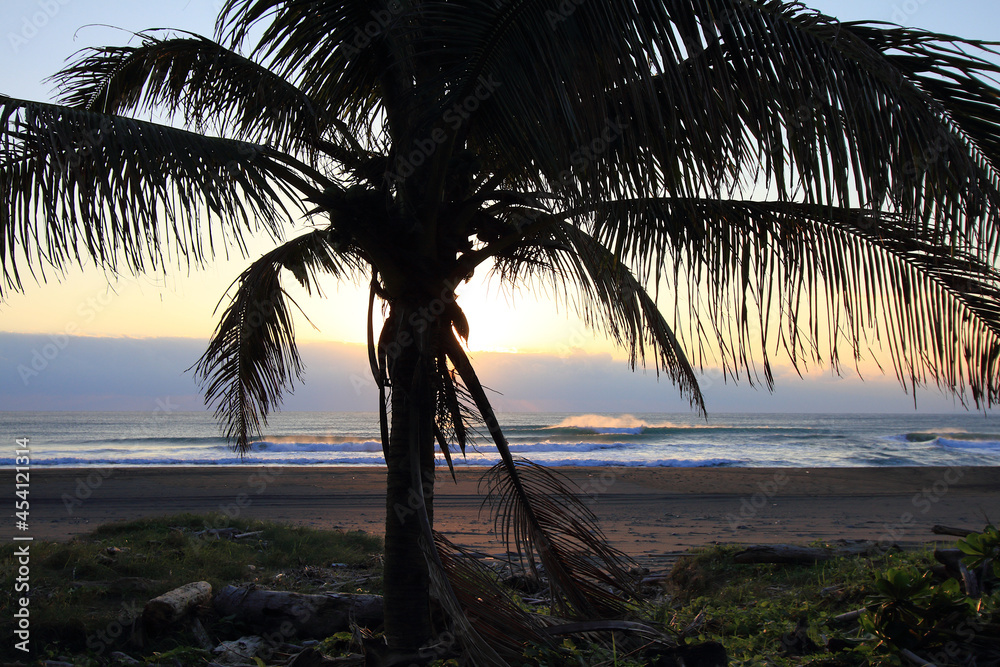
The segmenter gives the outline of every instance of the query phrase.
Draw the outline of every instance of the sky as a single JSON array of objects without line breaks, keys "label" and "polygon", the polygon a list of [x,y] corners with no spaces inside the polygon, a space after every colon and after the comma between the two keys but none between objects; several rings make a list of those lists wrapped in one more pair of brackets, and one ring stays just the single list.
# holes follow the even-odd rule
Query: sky
[{"label": "sky", "polygon": [[[218,258],[209,269],[191,272],[174,266],[167,274],[111,277],[92,267],[58,276],[48,273],[43,284],[29,284],[23,294],[11,294],[0,307],[0,409],[147,409],[151,403],[170,395],[190,409],[201,409],[201,399],[189,368],[201,354],[218,318],[217,304],[249,260],[236,254]],[[545,293],[508,293],[480,275],[457,291],[471,325],[470,348],[484,382],[497,390],[500,409],[617,412],[684,412],[689,406],[668,382],[629,369],[623,352],[592,332]],[[220,1],[160,0],[152,4],[121,0],[4,0],[0,5],[0,93],[25,99],[53,100],[53,89],[43,81],[77,51],[88,46],[128,43],[134,31],[168,26],[211,35]],[[371,410],[376,406],[364,356],[366,289],[330,283],[322,300],[295,294],[315,328],[300,317],[296,328],[307,365],[306,383],[287,399],[285,409]],[[865,384],[853,377],[837,378],[828,369],[812,368],[803,379],[787,367],[779,366],[775,394],[723,380],[718,370],[707,369],[701,377],[710,412],[911,412],[915,405],[894,380],[864,367]],[[816,0],[805,4],[842,19],[890,21],[978,39],[1000,39],[1000,11],[993,0]],[[918,394],[918,410],[927,413],[960,409],[952,399],[931,391]],[[253,258],[272,246],[262,241],[249,247]]]}]

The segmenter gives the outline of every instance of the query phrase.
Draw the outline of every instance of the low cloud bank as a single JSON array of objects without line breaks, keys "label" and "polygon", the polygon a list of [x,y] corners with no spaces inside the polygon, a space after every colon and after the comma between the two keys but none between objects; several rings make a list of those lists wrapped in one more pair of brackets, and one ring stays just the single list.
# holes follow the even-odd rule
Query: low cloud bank
[{"label": "low cloud bank", "polygon": [[[146,410],[167,398],[182,410],[204,410],[201,394],[190,369],[206,348],[206,341],[182,338],[157,338],[145,339],[0,333],[0,410]],[[689,403],[665,377],[658,380],[653,370],[631,372],[626,363],[605,355],[580,354],[566,355],[481,353],[471,354],[483,384],[495,392],[492,399],[497,410],[512,412],[528,411],[625,413],[690,411]],[[788,370],[778,373],[776,392],[723,382],[720,373],[707,372],[700,378],[710,413],[735,412],[913,412],[913,401],[892,378],[879,376],[862,383],[857,377],[836,378],[828,372],[812,374],[803,379]],[[304,343],[299,347],[306,366],[305,383],[297,383],[284,402],[284,410],[371,411],[377,409],[377,393],[369,371],[366,353],[363,346],[339,343]],[[920,412],[949,412],[962,409],[954,400],[928,389],[917,395]]]}]

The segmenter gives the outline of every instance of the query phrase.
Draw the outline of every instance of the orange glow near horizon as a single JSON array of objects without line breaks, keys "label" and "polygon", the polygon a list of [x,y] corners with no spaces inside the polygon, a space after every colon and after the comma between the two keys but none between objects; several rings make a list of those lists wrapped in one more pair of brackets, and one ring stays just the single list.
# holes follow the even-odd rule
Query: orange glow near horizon
[{"label": "orange glow near horizon", "polygon": [[[175,337],[207,339],[213,332],[227,301],[220,302],[235,278],[248,265],[249,260],[235,258],[217,261],[208,269],[186,272],[173,267],[164,274],[110,276],[93,267],[69,270],[61,279],[49,272],[45,284],[36,284],[26,279],[24,293],[9,293],[0,307],[0,330],[15,333],[50,334],[136,338]],[[469,350],[477,352],[523,352],[565,355],[578,351],[619,355],[612,343],[590,332],[563,303],[558,304],[545,294],[524,289],[512,295],[477,275],[472,281],[457,288],[458,302],[470,323]],[[284,286],[302,312],[293,306],[297,339],[302,342],[366,343],[367,286],[327,281],[321,284],[322,298],[299,287],[290,275],[284,275]]]}]

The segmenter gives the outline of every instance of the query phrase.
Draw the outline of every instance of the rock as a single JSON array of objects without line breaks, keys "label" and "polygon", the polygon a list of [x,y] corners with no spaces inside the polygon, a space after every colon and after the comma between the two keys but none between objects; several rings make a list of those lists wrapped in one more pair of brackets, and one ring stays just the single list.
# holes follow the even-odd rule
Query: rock
[{"label": "rock", "polygon": [[253,658],[258,655],[264,642],[263,638],[258,636],[247,636],[233,641],[223,642],[213,650],[216,662],[223,665],[235,665],[255,662]]}]

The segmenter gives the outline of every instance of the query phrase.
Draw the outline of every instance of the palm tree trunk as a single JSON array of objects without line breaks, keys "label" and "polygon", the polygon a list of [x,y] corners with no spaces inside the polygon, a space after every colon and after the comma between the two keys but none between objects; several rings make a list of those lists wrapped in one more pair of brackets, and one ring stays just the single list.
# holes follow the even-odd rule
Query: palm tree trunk
[{"label": "palm tree trunk", "polygon": [[389,360],[388,374],[391,386],[391,428],[386,456],[387,470],[384,583],[385,629],[389,649],[402,652],[413,652],[432,638],[428,568],[420,541],[423,534],[420,513],[426,511],[431,526],[433,518],[434,450],[433,430],[436,401],[433,377],[433,326],[411,322],[411,314],[420,312],[419,308],[392,304],[382,341]]}]

